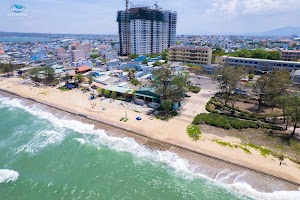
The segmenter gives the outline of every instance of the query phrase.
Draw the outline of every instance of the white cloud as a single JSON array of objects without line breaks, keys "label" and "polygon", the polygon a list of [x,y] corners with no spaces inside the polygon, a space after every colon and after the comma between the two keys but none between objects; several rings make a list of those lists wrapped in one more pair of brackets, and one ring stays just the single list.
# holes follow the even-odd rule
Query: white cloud
[{"label": "white cloud", "polygon": [[222,15],[224,16],[231,17],[239,15],[252,15],[250,14],[261,15],[268,14],[281,13],[285,11],[289,8],[293,8],[293,5],[297,3],[296,2],[295,0],[215,0],[212,5],[211,8],[208,9],[206,13],[209,14]]},{"label": "white cloud", "polygon": [[241,5],[243,9],[242,14],[266,14],[275,13],[283,11],[288,8],[289,4],[288,0],[243,0]]}]

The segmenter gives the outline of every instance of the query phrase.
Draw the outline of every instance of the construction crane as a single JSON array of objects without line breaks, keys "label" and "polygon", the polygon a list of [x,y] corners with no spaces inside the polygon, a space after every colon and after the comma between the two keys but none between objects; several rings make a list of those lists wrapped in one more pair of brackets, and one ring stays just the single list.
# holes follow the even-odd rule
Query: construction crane
[{"label": "construction crane", "polygon": [[162,8],[157,4],[157,0],[156,3],[154,5],[157,10],[162,10]]}]

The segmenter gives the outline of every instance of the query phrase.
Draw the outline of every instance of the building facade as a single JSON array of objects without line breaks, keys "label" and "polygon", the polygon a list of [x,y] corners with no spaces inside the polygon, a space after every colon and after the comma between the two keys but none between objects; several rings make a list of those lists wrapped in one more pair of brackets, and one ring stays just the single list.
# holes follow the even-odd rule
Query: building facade
[{"label": "building facade", "polygon": [[290,75],[291,75],[291,80],[293,84],[295,84],[300,85],[300,70],[293,70]]},{"label": "building facade", "polygon": [[118,11],[117,16],[117,20],[119,28],[119,40],[120,44],[119,53],[122,57],[123,56],[136,53],[136,54],[143,55],[153,53],[160,53],[164,50],[175,44],[176,31],[177,17],[177,13],[172,11],[162,11],[160,8],[152,9],[150,7],[142,6],[139,7],[134,7],[124,10]]},{"label": "building facade", "polygon": [[219,63],[219,64],[223,64],[231,66],[243,66],[251,68],[253,68],[255,71],[264,73],[265,72],[269,72],[275,69],[286,69],[290,71],[296,70],[300,69],[300,62],[296,62],[279,60],[256,59],[252,58],[245,58],[235,57],[221,56],[221,59],[217,59],[215,60],[224,61]]},{"label": "building facade", "polygon": [[168,57],[171,62],[176,62],[191,63],[199,65],[209,65],[211,64],[212,56],[212,51],[210,48],[193,46],[174,46],[170,48],[168,52]]},{"label": "building facade", "polygon": [[282,60],[287,61],[295,61],[299,62],[300,60],[300,50],[281,50],[280,52],[282,59]]},{"label": "building facade", "polygon": [[87,54],[91,53],[91,46],[88,42],[80,44],[77,42],[69,46],[69,61],[70,63],[78,61],[85,58]]}]

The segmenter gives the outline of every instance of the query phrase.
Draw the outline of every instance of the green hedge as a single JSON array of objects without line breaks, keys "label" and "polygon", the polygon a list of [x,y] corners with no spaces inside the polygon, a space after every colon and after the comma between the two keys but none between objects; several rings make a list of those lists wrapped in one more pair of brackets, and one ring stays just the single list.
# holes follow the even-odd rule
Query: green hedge
[{"label": "green hedge", "polygon": [[223,128],[227,130],[231,128],[238,129],[257,128],[262,127],[268,129],[278,130],[280,131],[285,130],[281,127],[270,124],[257,122],[255,121],[241,120],[224,115],[222,115],[217,113],[213,113],[205,114],[207,113],[203,113],[196,116],[193,121],[192,124],[197,125],[204,123],[217,127]]},{"label": "green hedge", "polygon": [[195,93],[199,93],[201,89],[200,87],[196,86],[189,85],[188,88],[189,91]]},{"label": "green hedge", "polygon": [[248,121],[244,121],[232,118],[215,113],[211,113],[207,114],[204,113],[197,115],[194,119],[192,123],[196,125],[200,124],[201,122],[205,122],[205,123],[213,126],[222,128],[227,129],[233,128],[236,129],[257,128],[259,128],[259,126],[257,122]]}]

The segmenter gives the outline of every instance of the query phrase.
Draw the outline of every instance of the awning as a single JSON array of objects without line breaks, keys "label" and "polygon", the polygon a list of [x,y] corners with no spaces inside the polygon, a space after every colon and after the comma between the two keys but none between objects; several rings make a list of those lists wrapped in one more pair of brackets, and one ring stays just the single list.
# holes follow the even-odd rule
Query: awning
[{"label": "awning", "polygon": [[143,94],[135,93],[135,96],[139,96],[153,99],[159,100],[159,98],[152,96]]}]

